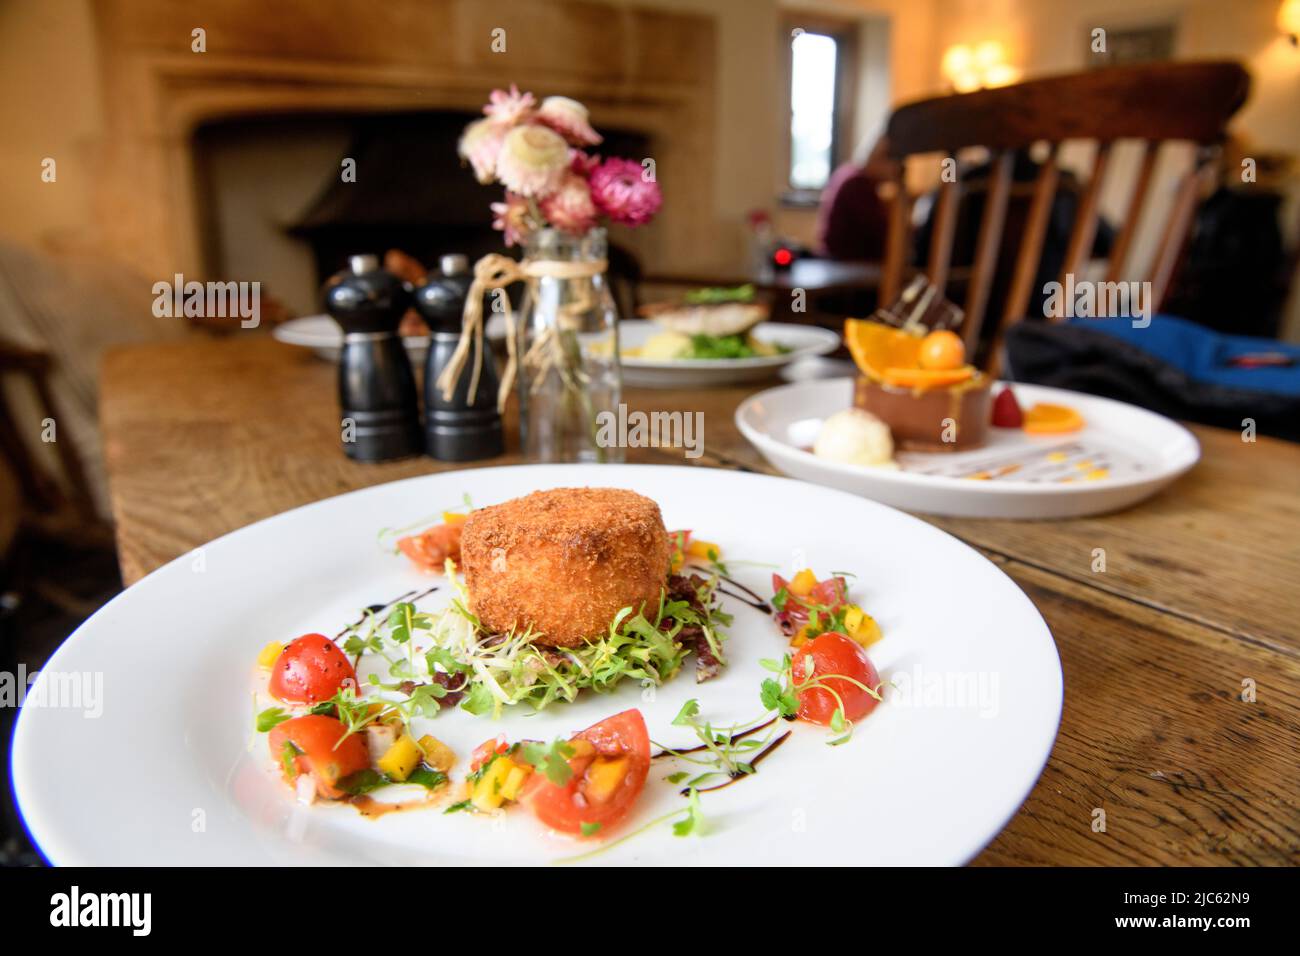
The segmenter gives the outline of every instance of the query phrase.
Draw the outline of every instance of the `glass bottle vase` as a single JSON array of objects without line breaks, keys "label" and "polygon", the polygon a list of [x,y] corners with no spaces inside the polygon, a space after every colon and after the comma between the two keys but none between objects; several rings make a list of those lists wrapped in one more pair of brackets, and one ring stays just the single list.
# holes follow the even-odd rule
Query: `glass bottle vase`
[{"label": "glass bottle vase", "polygon": [[593,229],[579,237],[550,228],[534,232],[525,243],[523,264],[526,274],[517,330],[517,384],[520,403],[521,450],[529,461],[556,462],[621,462],[625,451],[609,423],[617,422],[621,391],[621,375],[618,358],[618,317],[606,274],[607,239],[604,229]]}]

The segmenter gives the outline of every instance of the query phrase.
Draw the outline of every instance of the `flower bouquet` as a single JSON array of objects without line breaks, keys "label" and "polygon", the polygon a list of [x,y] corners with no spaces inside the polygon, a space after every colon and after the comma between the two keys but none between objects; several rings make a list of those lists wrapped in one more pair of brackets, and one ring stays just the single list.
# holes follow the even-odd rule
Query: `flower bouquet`
[{"label": "flower bouquet", "polygon": [[495,90],[483,110],[485,117],[468,124],[461,138],[458,153],[472,168],[480,184],[501,183],[506,189],[504,202],[492,203],[493,227],[502,231],[507,247],[524,242],[538,230],[550,227],[578,237],[599,225],[603,217],[610,222],[635,227],[649,223],[662,204],[662,194],[649,164],[623,158],[601,158],[586,151],[603,140],[590,124],[586,107],[569,97],[549,96],[538,105],[531,93],[520,93],[513,84],[509,91]]},{"label": "flower bouquet", "polygon": [[[617,316],[607,282],[605,222],[636,227],[649,222],[663,203],[652,161],[600,157],[589,150],[603,140],[590,124],[586,107],[567,97],[550,96],[540,102],[514,88],[493,91],[482,118],[467,125],[459,143],[459,154],[482,184],[499,183],[505,187],[504,201],[492,204],[493,226],[502,232],[506,246],[522,246],[521,261],[501,255],[486,255],[476,266],[458,355],[444,371],[440,383],[447,393],[454,388],[472,341],[481,349],[483,295],[490,292],[493,308],[506,314],[509,357],[498,400],[503,407],[517,378],[523,450],[530,457],[542,460],[611,460],[621,457],[621,450],[599,447],[596,438],[601,411],[616,412],[621,389],[617,341]],[[516,322],[503,288],[518,280],[525,283],[520,322]]]}]

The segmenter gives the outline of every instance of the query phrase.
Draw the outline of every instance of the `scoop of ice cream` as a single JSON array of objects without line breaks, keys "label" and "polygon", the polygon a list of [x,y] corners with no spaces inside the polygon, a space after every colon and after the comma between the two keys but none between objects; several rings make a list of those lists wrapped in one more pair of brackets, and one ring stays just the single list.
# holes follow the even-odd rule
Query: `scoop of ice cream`
[{"label": "scoop of ice cream", "polygon": [[875,415],[857,408],[849,408],[832,415],[825,421],[814,444],[813,453],[829,460],[863,466],[893,466],[893,440],[888,426]]}]

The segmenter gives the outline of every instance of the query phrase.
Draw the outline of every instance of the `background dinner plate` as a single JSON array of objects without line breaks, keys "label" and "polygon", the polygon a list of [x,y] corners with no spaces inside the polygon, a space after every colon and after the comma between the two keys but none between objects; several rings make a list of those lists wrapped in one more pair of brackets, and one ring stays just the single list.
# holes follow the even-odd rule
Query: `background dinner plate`
[{"label": "background dinner plate", "polygon": [[[626,386],[655,388],[706,387],[758,381],[771,376],[785,366],[802,358],[827,354],[840,346],[840,336],[834,332],[814,326],[764,322],[754,328],[753,335],[761,341],[784,345],[792,351],[778,355],[739,359],[702,359],[660,360],[621,356],[623,381]],[[620,350],[640,347],[649,337],[663,331],[662,327],[646,320],[624,320],[619,323]]]},{"label": "background dinner plate", "polygon": [[[844,490],[911,511],[961,517],[1014,518],[1066,518],[1114,511],[1146,499],[1190,469],[1200,457],[1199,443],[1186,428],[1160,415],[1118,401],[1060,389],[1016,383],[1012,385],[1022,408],[1041,402],[1068,405],[1081,413],[1086,424],[1080,431],[1064,435],[1034,436],[1017,429],[991,429],[988,445],[963,453],[899,454],[901,471],[864,467],[820,459],[810,451],[825,418],[852,405],[853,378],[843,378],[781,386],[751,396],[738,407],[734,418],[740,431],[772,465],[791,476]],[[1014,462],[1030,465],[1047,480],[1016,480],[1010,477],[985,480],[949,476],[954,472],[982,470]],[[1048,469],[1045,459],[1050,452],[1066,457],[1062,465]],[[1109,476],[1093,481],[1087,474],[1103,467]],[[1072,481],[1054,480],[1063,474]]]},{"label": "background dinner plate", "polygon": [[[272,770],[265,738],[252,732],[255,657],[263,644],[315,630],[334,635],[366,606],[436,582],[376,544],[379,527],[406,525],[459,502],[465,492],[484,505],[542,488],[594,484],[632,488],[658,500],[669,528],[691,528],[723,546],[725,557],[856,573],[850,594],[878,618],[886,637],[870,651],[882,677],[899,685],[843,746],[829,747],[824,729],[801,723],[754,777],[702,797],[709,832],[681,839],[661,825],[595,858],[595,862],[657,864],[958,864],[976,854],[1017,810],[1036,780],[1053,744],[1062,704],[1062,677],[1053,638],[1032,603],[1003,573],[969,547],[919,520],[852,495],[778,478],[686,467],[557,465],[456,471],[378,486],[299,508],[234,532],[157,570],[108,604],[59,647],[37,684],[52,691],[57,674],[102,674],[102,715],[30,704],[21,709],[12,752],[14,784],[26,825],[53,864],[489,864],[550,862],[575,852],[575,842],[544,831],[524,809],[490,819],[424,809],[365,820],[349,805],[300,806]],[[470,748],[495,734],[549,740],[631,706],[643,710],[655,741],[683,747],[692,739],[670,723],[685,700],[698,696],[705,717],[726,723],[759,715],[760,659],[782,655],[787,644],[766,615],[728,599],[736,617],[726,649],[730,664],[716,681],[696,686],[688,668],[661,689],[626,683],[610,696],[590,694],[532,716],[521,708],[498,722],[454,710],[425,723],[461,756],[453,777],[460,780]],[[684,805],[665,775],[678,767],[658,760],[627,829]],[[736,564],[736,576],[756,588],[766,588],[769,569]],[[419,603],[431,609],[446,600],[445,588]]]},{"label": "background dinner plate", "polygon": [[[342,330],[329,315],[315,315],[292,319],[276,325],[272,330],[272,336],[279,341],[292,345],[310,348],[319,356],[330,361],[338,361],[343,339]],[[427,336],[404,336],[404,343],[411,361],[423,363],[428,347],[429,340]]]}]

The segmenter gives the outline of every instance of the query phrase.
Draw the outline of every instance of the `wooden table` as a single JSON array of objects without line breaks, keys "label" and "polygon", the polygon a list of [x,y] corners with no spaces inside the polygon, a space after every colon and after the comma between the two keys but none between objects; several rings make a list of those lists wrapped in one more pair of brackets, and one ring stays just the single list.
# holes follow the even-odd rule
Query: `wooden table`
[{"label": "wooden table", "polygon": [[[982,864],[1295,864],[1300,861],[1300,477],[1300,447],[1264,438],[1246,444],[1236,432],[1194,427],[1205,453],[1199,466],[1165,493],[1129,512],[1054,523],[932,518],[933,523],[971,544],[1004,569],[1035,602],[1055,635],[1065,673],[1065,705],[1058,739],[1042,778],[1008,826],[975,860]],[[294,506],[364,486],[446,468],[428,458],[367,467],[349,462],[340,452],[332,367],[308,354],[257,336],[134,347],[109,353],[103,368],[101,409],[123,576],[128,583],[216,536]],[[719,389],[687,393],[628,390],[629,407],[705,411],[705,454],[697,465],[771,472],[735,430],[731,413],[749,389]],[[682,463],[670,450],[645,449],[629,455],[632,461]],[[1106,832],[1092,830],[1096,809],[1105,810]],[[1106,570],[1092,571],[1097,548],[1105,548]],[[1254,683],[1254,702],[1243,701],[1243,687]]]}]

